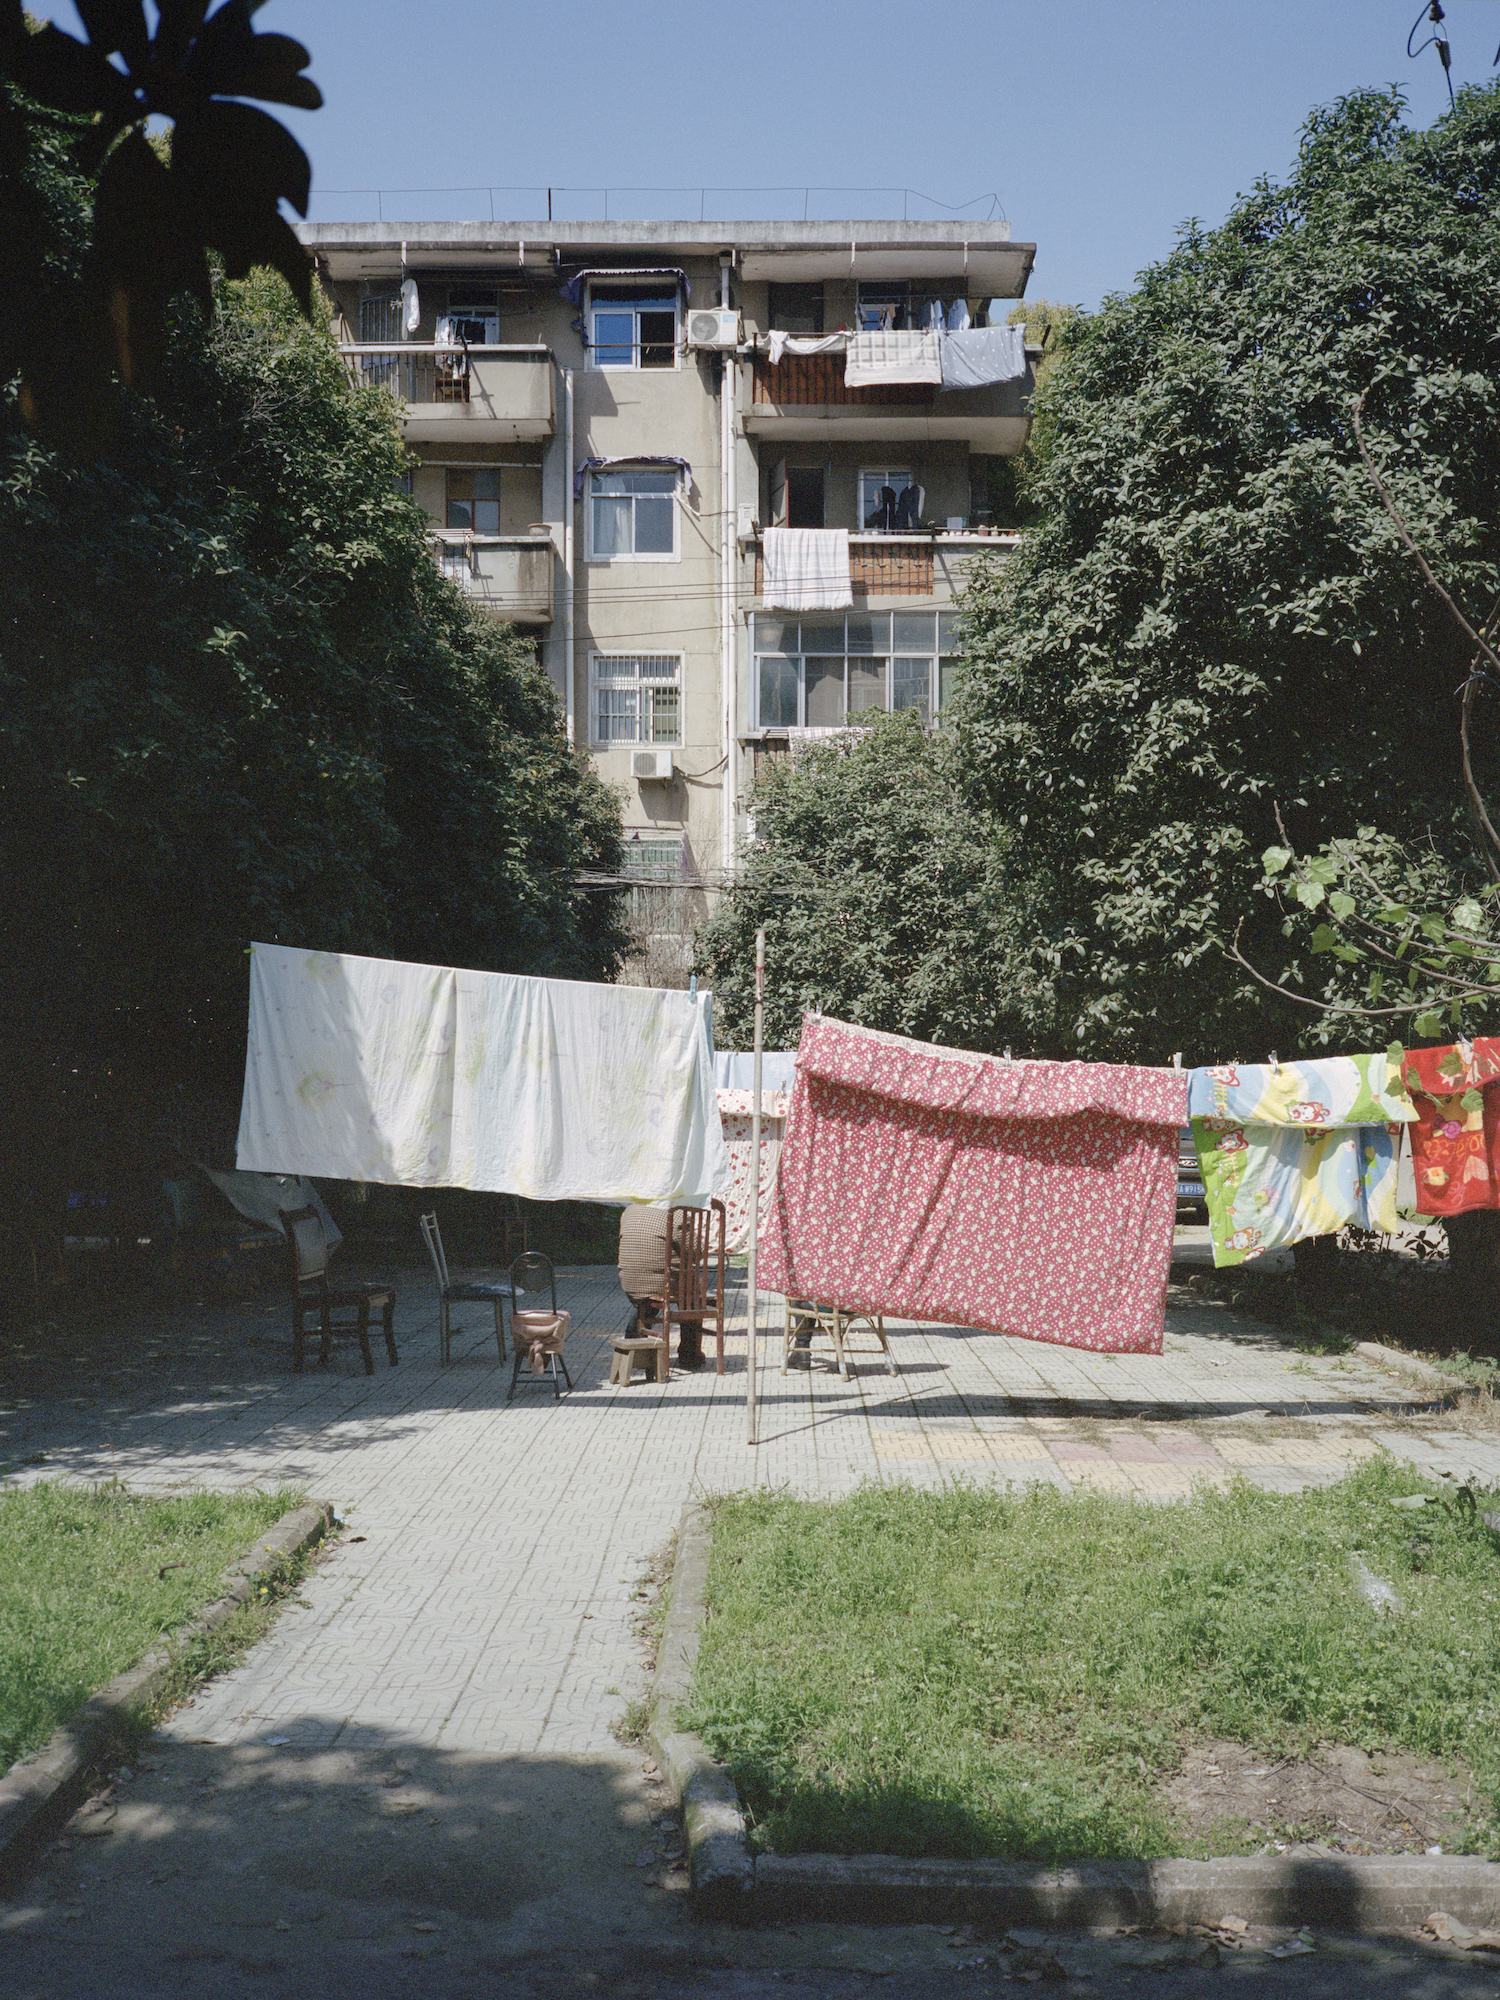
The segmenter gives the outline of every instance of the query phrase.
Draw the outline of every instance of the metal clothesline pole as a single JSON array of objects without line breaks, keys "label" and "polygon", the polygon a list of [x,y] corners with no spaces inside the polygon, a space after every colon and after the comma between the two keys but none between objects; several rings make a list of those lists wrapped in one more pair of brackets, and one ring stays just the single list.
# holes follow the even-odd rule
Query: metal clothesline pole
[{"label": "metal clothesline pole", "polygon": [[747,1443],[758,1445],[758,1299],[757,1274],[761,1176],[761,1121],[763,1033],[763,993],[765,962],[765,930],[757,930],[756,941],[753,1050],[752,1155],[750,1226],[747,1277]]}]

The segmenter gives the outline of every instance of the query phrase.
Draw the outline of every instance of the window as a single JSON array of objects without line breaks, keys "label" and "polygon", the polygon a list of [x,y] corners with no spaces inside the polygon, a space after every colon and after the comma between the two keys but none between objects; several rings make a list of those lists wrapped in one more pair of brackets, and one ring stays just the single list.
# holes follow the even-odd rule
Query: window
[{"label": "window", "polygon": [[591,292],[590,301],[590,359],[594,368],[673,368],[676,364],[678,300],[676,291],[640,287]]},{"label": "window", "polygon": [[681,744],[681,656],[594,656],[590,664],[593,687],[594,743],[600,746],[639,744],[674,745]]},{"label": "window", "polygon": [[[948,310],[963,293],[962,281],[949,282],[946,288],[932,281],[895,281],[876,283],[859,283],[857,290],[856,325],[859,330],[927,330],[946,324]],[[977,323],[984,323],[982,307],[977,314]]]},{"label": "window", "polygon": [[673,558],[676,554],[676,497],[680,476],[675,470],[627,469],[598,470],[591,475],[590,502],[590,554],[594,559],[633,558]]},{"label": "window", "polygon": [[881,468],[860,471],[859,480],[858,524],[862,531],[891,532],[916,529],[920,522],[925,496],[924,491],[915,484],[910,470],[905,468]]},{"label": "window", "polygon": [[649,928],[667,928],[670,922],[673,892],[679,888],[686,873],[684,843],[682,838],[664,839],[632,837],[624,842],[622,850],[622,873],[631,884],[628,894],[628,911],[630,919]]},{"label": "window", "polygon": [[914,709],[929,723],[951,697],[960,659],[955,655],[957,614],[924,611],[862,614],[796,620],[757,614],[753,622],[757,724],[760,729],[841,728],[857,717],[877,711]]},{"label": "window", "polygon": [[464,342],[471,346],[497,345],[499,340],[499,322],[493,295],[487,299],[470,295],[450,294],[448,314],[447,339],[453,343]]},{"label": "window", "polygon": [[821,529],[825,526],[825,468],[788,468],[786,476],[786,525],[792,528]]},{"label": "window", "polygon": [[824,331],[824,290],[821,283],[771,283],[768,288],[768,315],[771,328],[798,335],[821,335]]},{"label": "window", "polygon": [[450,469],[447,473],[446,524],[449,528],[494,535],[499,535],[499,488],[500,474],[498,468],[478,468],[464,471]]}]

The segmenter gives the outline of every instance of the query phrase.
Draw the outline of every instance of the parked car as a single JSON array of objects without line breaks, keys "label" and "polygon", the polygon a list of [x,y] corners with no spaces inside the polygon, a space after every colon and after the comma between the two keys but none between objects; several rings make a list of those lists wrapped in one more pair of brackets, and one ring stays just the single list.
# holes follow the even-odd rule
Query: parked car
[{"label": "parked car", "polygon": [[1177,1215],[1179,1220],[1187,1218],[1206,1224],[1208,1220],[1206,1190],[1202,1179],[1199,1158],[1190,1125],[1180,1129],[1178,1148]]}]

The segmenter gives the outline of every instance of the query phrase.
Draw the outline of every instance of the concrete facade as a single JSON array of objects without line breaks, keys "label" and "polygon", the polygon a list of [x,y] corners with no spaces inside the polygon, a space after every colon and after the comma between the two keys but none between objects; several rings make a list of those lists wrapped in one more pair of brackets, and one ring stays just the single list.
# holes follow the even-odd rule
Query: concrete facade
[{"label": "concrete facade", "polygon": [[[940,707],[952,627],[930,616],[951,605],[976,554],[1010,547],[977,516],[987,458],[1019,451],[1027,436],[1032,377],[976,392],[889,388],[863,397],[843,392],[841,355],[801,372],[768,368],[766,335],[812,314],[826,331],[856,327],[874,295],[897,296],[897,315],[964,298],[973,317],[1024,293],[1034,247],[1010,242],[1008,224],[317,224],[300,231],[338,313],[337,332],[353,370],[399,396],[415,461],[412,495],[432,522],[435,559],[488,611],[532,630],[576,740],[620,794],[636,860],[667,868],[698,909],[732,873],[758,758],[785,750],[789,727],[828,726],[861,705]],[[760,532],[818,504],[824,525],[854,530],[854,601],[841,680],[821,658],[817,693],[802,654],[833,654],[834,636],[770,623],[760,591]],[[644,483],[671,484],[669,538],[659,497],[597,494],[587,459],[623,460],[616,477],[664,458],[684,461]],[[922,489],[920,522],[897,533],[867,529],[870,496],[888,479]],[[730,350],[692,345],[687,316],[725,303],[738,315]],[[598,346],[596,312],[636,313],[628,359]],[[758,647],[788,653],[777,706],[762,699]],[[671,776],[641,776],[636,751],[670,751]],[[635,545],[612,553],[596,545],[596,523]],[[416,284],[415,326],[400,303],[405,281]]]}]

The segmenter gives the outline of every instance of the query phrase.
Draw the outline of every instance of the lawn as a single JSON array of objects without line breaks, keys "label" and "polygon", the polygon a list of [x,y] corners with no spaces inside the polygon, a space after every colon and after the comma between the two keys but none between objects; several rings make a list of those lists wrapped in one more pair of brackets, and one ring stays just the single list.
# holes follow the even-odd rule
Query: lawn
[{"label": "lawn", "polygon": [[[1384,1459],[1325,1489],[1281,1497],[1241,1484],[1161,1507],[1112,1496],[870,1487],[838,1503],[812,1503],[772,1494],[715,1501],[708,1612],[686,1721],[733,1772],[760,1844],[775,1850],[1033,1858],[1160,1856],[1194,1850],[1162,1794],[1189,1752],[1211,1740],[1247,1745],[1262,1759],[1299,1758],[1320,1744],[1444,1759],[1474,1776],[1462,1845],[1494,1853],[1500,1774],[1500,1550],[1484,1523],[1452,1494],[1416,1510],[1391,1503],[1433,1489]],[[1378,1616],[1361,1595],[1355,1564],[1395,1586],[1400,1611]]]},{"label": "lawn", "polygon": [[150,1498],[114,1486],[95,1489],[43,1483],[0,1492],[0,1770],[38,1746],[92,1693],[133,1664],[160,1638],[220,1595],[222,1572],[302,1496],[288,1491]]}]

